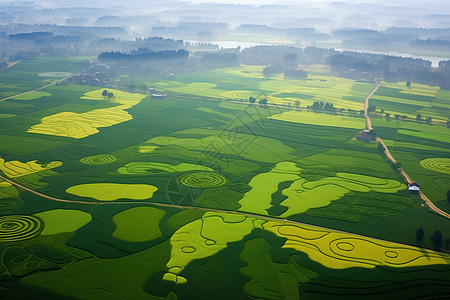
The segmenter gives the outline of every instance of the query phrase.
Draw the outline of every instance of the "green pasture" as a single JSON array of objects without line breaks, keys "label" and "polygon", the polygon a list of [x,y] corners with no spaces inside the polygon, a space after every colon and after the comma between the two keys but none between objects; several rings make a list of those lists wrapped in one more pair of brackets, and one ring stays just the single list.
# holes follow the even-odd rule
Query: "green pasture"
[{"label": "green pasture", "polygon": [[406,83],[402,82],[396,83],[389,83],[383,82],[381,86],[374,95],[370,98],[370,104],[376,105],[377,109],[383,109],[393,115],[397,114],[402,116],[405,115],[411,118],[415,119],[417,114],[421,114],[423,119],[430,117],[437,120],[446,121],[450,113],[450,91],[442,90],[436,86],[429,86],[421,84],[413,83],[410,88],[406,87]]},{"label": "green pasture", "polygon": [[420,183],[422,191],[434,202],[444,201],[446,196],[450,181],[450,177],[447,170],[448,166],[447,160],[449,155],[450,143],[450,129],[441,125],[431,125],[412,122],[399,121],[393,120],[389,121],[382,119],[375,119],[373,122],[374,129],[382,138],[386,138],[390,144],[389,148],[394,157],[400,162],[405,170],[412,178]]},{"label": "green pasture", "polygon": [[[300,100],[303,107],[317,101],[332,102],[335,106],[360,110],[373,85],[325,75],[310,74],[306,80],[287,80],[280,76],[265,78],[259,65],[178,74],[173,81],[145,77],[138,80],[169,94],[165,100],[114,90],[116,98],[108,100],[100,95],[103,88],[73,85],[57,85],[0,103],[0,111],[9,118],[1,118],[0,168],[3,175],[24,186],[58,199],[45,198],[0,179],[0,273],[4,275],[0,285],[0,294],[8,299],[57,299],[66,297],[84,299],[220,299],[284,299],[338,297],[404,298],[412,292],[419,297],[449,295],[450,256],[432,249],[431,236],[437,228],[445,239],[450,236],[447,220],[426,211],[417,197],[409,194],[401,177],[380,154],[375,142],[365,143],[354,138],[365,126],[364,118],[293,110],[271,106],[250,105],[245,101],[249,96],[268,97],[270,102],[285,104]],[[373,124],[378,134],[389,142],[393,154],[432,200],[439,203],[448,184],[448,127],[374,118]],[[415,105],[424,102],[446,105],[443,90],[413,84],[412,90],[390,84],[380,91],[381,102],[396,97]],[[6,72],[28,72],[39,78],[34,83],[50,78],[37,75],[62,75],[54,72],[76,72],[75,60],[40,60],[24,61]],[[77,127],[81,134],[48,134],[66,132],[68,120],[57,119],[66,113],[83,117],[88,122]],[[415,230],[423,226],[425,234],[421,247],[416,247]],[[120,121],[97,127],[111,118]],[[44,123],[46,132],[30,130],[42,127]]]},{"label": "green pasture", "polygon": [[214,99],[219,99],[239,101],[247,101],[250,96],[261,98],[268,97],[269,103],[295,106],[297,99],[301,102],[300,106],[305,107],[316,101],[331,102],[337,107],[349,108],[360,111],[365,98],[373,89],[373,85],[332,76],[309,74],[307,79],[301,80],[286,79],[281,75],[265,78],[262,74],[263,67],[244,65],[240,67],[201,71],[178,75],[175,80],[165,81],[160,81],[156,78],[140,79],[140,81],[159,90],[197,97],[204,97]]},{"label": "green pasture", "polygon": [[[62,72],[70,73],[68,76],[73,73],[81,72],[84,68],[80,63],[84,58],[74,58],[66,57],[62,58],[52,57],[40,57],[38,58],[24,60],[10,68],[0,71],[0,99],[38,88],[60,79]],[[24,100],[29,100],[26,96],[22,96]],[[39,76],[46,73],[46,76]]]}]

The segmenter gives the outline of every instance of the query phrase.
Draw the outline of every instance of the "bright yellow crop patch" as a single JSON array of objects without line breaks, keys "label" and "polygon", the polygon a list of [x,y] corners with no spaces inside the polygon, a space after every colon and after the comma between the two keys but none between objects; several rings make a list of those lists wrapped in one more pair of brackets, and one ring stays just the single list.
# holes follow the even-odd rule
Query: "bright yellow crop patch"
[{"label": "bright yellow crop patch", "polygon": [[4,181],[1,181],[0,179],[0,188],[7,187],[13,186],[12,185],[12,184],[8,182]]},{"label": "bright yellow crop patch", "polygon": [[377,266],[387,266],[396,268],[440,264],[450,264],[450,256],[446,254],[405,245],[368,238],[361,237],[356,235],[325,229],[315,228],[310,226],[290,224],[272,221],[270,221],[264,224],[264,229],[268,230],[279,236],[287,239],[283,248],[290,248],[307,253],[309,258],[320,263],[328,268],[341,269],[354,267],[373,268]]},{"label": "bright yellow crop patch", "polygon": [[372,268],[379,266],[386,266],[398,268],[440,264],[446,265],[450,264],[450,255],[410,246],[399,244],[332,230],[305,225],[286,223],[282,221],[266,221],[258,218],[222,213],[206,212],[202,218],[191,222],[178,229],[172,236],[170,240],[172,248],[170,260],[166,264],[167,272],[162,279],[180,284],[186,283],[187,279],[179,275],[192,260],[207,258],[214,255],[221,250],[226,248],[228,243],[240,241],[255,229],[262,229],[272,232],[278,236],[287,239],[282,248],[290,248],[306,253],[311,259],[331,269],[342,269],[355,267]]},{"label": "bright yellow crop patch", "polygon": [[119,199],[125,199],[142,200],[151,198],[156,190],[157,192],[157,187],[151,185],[143,184],[128,184],[106,183],[93,183],[89,184],[83,184],[70,187],[66,190],[66,192],[77,196],[91,198],[102,201],[113,201]]},{"label": "bright yellow crop patch", "polygon": [[147,153],[155,151],[155,150],[160,147],[156,146],[140,146],[138,152],[143,153]]},{"label": "bright yellow crop patch", "polygon": [[0,157],[0,170],[7,176],[11,178],[15,177],[19,177],[35,173],[46,170],[52,169],[61,166],[63,163],[60,161],[53,161],[47,164],[41,164],[37,163],[37,160],[27,162],[13,161],[6,161]]},{"label": "bright yellow crop patch", "polygon": [[131,120],[132,117],[126,110],[139,103],[146,95],[125,92],[109,89],[108,91],[114,93],[114,98],[108,99],[102,96],[103,89],[86,93],[81,99],[100,100],[119,104],[113,107],[102,109],[97,109],[84,113],[64,112],[45,117],[42,119],[40,124],[37,124],[28,129],[27,132],[74,138],[79,139],[95,134],[99,132],[98,128],[108,127]]}]

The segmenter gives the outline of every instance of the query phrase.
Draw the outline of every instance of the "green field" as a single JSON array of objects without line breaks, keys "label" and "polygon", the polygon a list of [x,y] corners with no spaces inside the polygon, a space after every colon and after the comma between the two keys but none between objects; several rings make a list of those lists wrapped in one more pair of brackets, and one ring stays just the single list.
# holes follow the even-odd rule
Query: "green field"
[{"label": "green field", "polygon": [[394,83],[389,83],[383,82],[381,86],[371,99],[370,103],[374,105],[379,109],[383,109],[393,115],[397,114],[402,116],[406,115],[410,118],[416,119],[417,114],[421,114],[423,119],[430,117],[437,120],[446,121],[450,115],[450,107],[449,103],[450,95],[450,91],[443,90],[436,86],[430,86],[414,83],[413,82],[409,89],[404,82]]},{"label": "green field", "polygon": [[[244,66],[193,72],[177,76],[174,80],[147,78],[137,79],[168,94],[167,99],[155,99],[142,94],[110,89],[117,98],[105,99],[101,94],[104,88],[74,85],[56,85],[0,103],[0,109],[8,118],[0,118],[0,175],[21,187],[0,179],[0,294],[2,299],[227,299],[370,298],[443,298],[450,293],[450,255],[442,249],[433,249],[431,234],[440,229],[443,239],[450,238],[449,221],[424,209],[421,200],[407,191],[405,182],[380,153],[375,142],[366,143],[355,138],[365,126],[365,120],[359,116],[318,113],[303,109],[316,101],[332,101],[335,106],[360,110],[374,85],[330,76],[310,74],[307,80],[287,80],[279,76],[263,78],[262,67]],[[439,204],[449,183],[449,129],[442,126],[373,118],[373,124],[378,134],[392,146],[391,151],[431,199]],[[63,59],[54,61],[43,58],[22,62],[4,72],[34,72],[28,83],[29,88],[63,72],[76,72],[76,66]],[[301,101],[302,110],[291,110],[285,106],[249,105],[246,100],[250,95],[269,98],[271,104]],[[441,93],[440,89],[412,86],[423,101]],[[424,228],[424,240],[416,243],[416,230]],[[20,85],[21,81],[11,76],[10,85]],[[402,94],[406,99],[411,96],[406,89]]]},{"label": "green field", "polygon": [[312,105],[314,101],[325,101],[332,102],[334,106],[360,110],[366,96],[373,89],[373,85],[343,78],[321,75],[309,74],[307,80],[296,80],[284,79],[282,75],[266,78],[262,74],[263,67],[257,66],[244,66],[234,68],[228,68],[178,75],[175,80],[161,81],[156,78],[143,78],[141,81],[160,90],[174,92],[183,95],[193,95],[211,98],[241,101],[247,101],[250,96],[258,97],[268,97],[270,103],[294,106],[296,101],[300,101],[302,106]]},{"label": "green field", "polygon": [[[410,176],[421,184],[421,188],[428,198],[439,205],[445,205],[447,201],[446,194],[450,185],[450,173],[448,167],[448,163],[450,152],[450,129],[441,125],[437,125],[419,124],[415,122],[407,122],[403,121],[375,119],[373,122],[373,126],[380,136],[391,144],[389,148],[395,158],[402,163],[402,166]],[[445,206],[442,208],[449,210]]]}]

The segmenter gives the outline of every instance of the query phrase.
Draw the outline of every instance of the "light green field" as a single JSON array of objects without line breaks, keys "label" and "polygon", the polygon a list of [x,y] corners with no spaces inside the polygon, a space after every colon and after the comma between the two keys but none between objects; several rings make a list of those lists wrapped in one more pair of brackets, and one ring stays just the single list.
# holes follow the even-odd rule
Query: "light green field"
[{"label": "light green field", "polygon": [[352,191],[361,192],[365,192],[374,191],[384,193],[394,193],[406,189],[406,185],[398,181],[367,176],[356,174],[342,173],[338,173],[336,177],[326,177],[316,181],[307,181],[302,178],[293,182],[290,187],[281,192],[288,197],[281,204],[289,209],[280,216],[284,218],[297,214],[302,213],[312,208],[327,206],[333,201],[340,199],[344,196]]},{"label": "light green field", "polygon": [[113,201],[119,199],[125,199],[142,200],[151,198],[158,188],[154,186],[145,184],[128,184],[106,183],[92,183],[88,184],[84,184],[73,186],[67,189],[66,192],[77,196],[91,198],[102,201]]},{"label": "light green field", "polygon": [[150,85],[156,85],[158,89],[180,93],[220,99],[247,101],[250,96],[259,97],[267,97],[270,103],[295,105],[295,101],[300,100],[302,107],[312,105],[314,101],[332,102],[335,106],[360,110],[365,98],[373,89],[373,85],[342,78],[324,75],[308,74],[308,80],[299,80],[285,79],[283,75],[278,75],[268,78],[264,77],[262,71],[264,67],[243,65],[239,67],[228,68],[192,73],[187,76],[177,76],[177,80],[153,82],[145,82]]},{"label": "light green field", "polygon": [[184,172],[193,171],[215,171],[208,167],[196,164],[182,163],[175,165],[153,162],[131,162],[122,167],[118,169],[118,172],[122,174],[145,174],[166,173]]},{"label": "light green field", "polygon": [[365,119],[361,118],[348,117],[326,114],[318,113],[303,111],[287,111],[280,114],[274,115],[269,118],[279,120],[290,122],[307,124],[314,125],[326,126],[339,127],[361,129],[365,128]]},{"label": "light green field", "polygon": [[430,117],[437,120],[446,121],[450,113],[450,91],[442,90],[437,86],[431,86],[415,83],[413,82],[410,88],[407,87],[405,82],[392,83],[382,82],[382,86],[372,97],[370,103],[377,106],[377,110],[384,109],[385,112],[389,112],[392,116],[396,114],[403,116],[405,115],[415,120],[417,114],[421,114],[423,119]]},{"label": "light green field", "polygon": [[0,114],[0,119],[4,119],[9,118],[16,116],[15,114]]},{"label": "light green field", "polygon": [[54,210],[46,211],[35,214],[35,216],[43,220],[45,225],[41,235],[50,235],[62,233],[67,232],[73,232],[90,222],[92,218],[90,214],[77,210],[56,209]]},{"label": "light green field", "polygon": [[420,163],[421,166],[429,170],[436,172],[445,174],[450,175],[450,158],[430,158],[428,159],[422,160]]},{"label": "light green field", "polygon": [[23,95],[17,96],[12,99],[17,100],[33,100],[38,99],[42,97],[49,96],[51,96],[51,93],[38,91],[34,91]]},{"label": "light green field", "polygon": [[113,217],[113,220],[116,225],[116,228],[112,234],[115,238],[131,242],[142,242],[149,241],[162,236],[162,234],[159,228],[159,223],[166,211],[151,207],[144,207],[136,207],[120,212]]},{"label": "light green field", "polygon": [[251,212],[263,215],[267,215],[267,209],[271,208],[272,194],[278,190],[278,185],[283,182],[288,181],[293,181],[300,178],[298,175],[302,169],[297,168],[293,162],[284,162],[283,163],[279,163],[269,173],[261,173],[252,178],[249,184],[253,189],[247,192],[239,202],[242,207],[238,210]]},{"label": "light green field", "polygon": [[71,75],[72,75],[72,73],[66,72],[42,72],[44,73],[39,73],[38,76],[43,77],[61,78],[67,77]]},{"label": "light green field", "polygon": [[[148,140],[146,144],[161,146],[176,145],[190,150],[203,151],[210,149],[213,151],[226,155],[239,155],[245,158],[265,162],[275,163],[282,159],[288,160],[294,157],[288,153],[295,151],[290,147],[285,145],[281,142],[277,140],[260,136],[236,132],[230,133],[229,137],[223,136],[223,132],[215,130],[203,129],[189,129],[174,133],[178,136],[191,135],[203,135],[206,137],[194,139],[195,138],[169,137],[161,136]],[[201,157],[202,154],[197,154]]]}]

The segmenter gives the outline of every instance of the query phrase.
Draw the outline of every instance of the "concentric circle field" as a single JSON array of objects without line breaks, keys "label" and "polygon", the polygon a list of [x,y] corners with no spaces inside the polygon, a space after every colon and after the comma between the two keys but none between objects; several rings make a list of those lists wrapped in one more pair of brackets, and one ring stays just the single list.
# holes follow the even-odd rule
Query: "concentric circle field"
[{"label": "concentric circle field", "polygon": [[221,186],[225,184],[227,180],[224,176],[218,173],[214,172],[198,172],[196,173],[186,174],[180,177],[179,180],[180,183],[186,186],[197,188],[208,188]]},{"label": "concentric circle field", "polygon": [[4,216],[0,217],[0,242],[11,242],[29,239],[35,236],[40,233],[41,229],[43,229],[43,224],[39,219],[32,216],[22,215],[13,215],[9,216]]},{"label": "concentric circle field", "polygon": [[112,163],[118,159],[115,156],[103,154],[99,154],[101,155],[97,155],[85,157],[79,160],[84,164],[89,165],[103,165]]},{"label": "concentric circle field", "polygon": [[427,158],[429,159],[425,159],[420,162],[421,166],[428,170],[436,172],[450,175],[450,158]]}]

